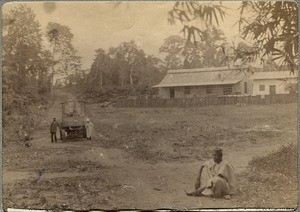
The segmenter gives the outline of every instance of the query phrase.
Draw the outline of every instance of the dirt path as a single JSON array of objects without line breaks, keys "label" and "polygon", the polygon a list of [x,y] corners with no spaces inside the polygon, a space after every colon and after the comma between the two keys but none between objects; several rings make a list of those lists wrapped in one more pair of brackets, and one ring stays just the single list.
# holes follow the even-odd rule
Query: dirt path
[{"label": "dirt path", "polygon": [[[79,178],[86,179],[103,175],[106,178],[97,186],[110,188],[112,186],[116,186],[107,192],[112,192],[116,191],[116,193],[109,193],[105,203],[101,202],[93,205],[92,207],[108,209],[115,208],[141,208],[146,209],[169,208],[183,209],[190,208],[220,208],[234,207],[233,202],[226,200],[216,200],[208,198],[192,198],[185,195],[184,190],[192,190],[197,173],[202,161],[186,161],[164,162],[150,164],[147,162],[138,160],[126,152],[120,149],[99,147],[99,143],[102,142],[101,138],[96,138],[90,142],[82,139],[70,140],[64,143],[51,144],[50,140],[50,136],[47,129],[53,117],[59,117],[60,111],[60,106],[59,102],[63,99],[72,97],[68,94],[61,92],[58,97],[42,119],[40,128],[34,136],[35,138],[32,142],[32,149],[36,151],[41,148],[51,150],[51,154],[43,155],[44,165],[48,161],[57,161],[52,168],[45,167],[46,170],[42,177],[43,181],[63,178],[72,181]],[[253,157],[263,155],[282,146],[282,142],[267,143],[264,141],[257,141],[254,143],[248,143],[224,144],[224,158],[232,163],[238,173],[242,171],[246,168],[248,163]],[[5,171],[3,179],[4,185],[9,185],[19,181],[32,179],[36,174],[35,170],[10,170]],[[72,169],[66,167],[61,171],[57,172],[53,167],[59,166],[61,162],[72,160],[81,161],[83,165],[88,162],[93,165],[86,171],[81,171],[79,165]],[[92,202],[97,202],[97,196],[90,197]],[[100,168],[95,168],[93,164],[97,165],[101,164]]]}]

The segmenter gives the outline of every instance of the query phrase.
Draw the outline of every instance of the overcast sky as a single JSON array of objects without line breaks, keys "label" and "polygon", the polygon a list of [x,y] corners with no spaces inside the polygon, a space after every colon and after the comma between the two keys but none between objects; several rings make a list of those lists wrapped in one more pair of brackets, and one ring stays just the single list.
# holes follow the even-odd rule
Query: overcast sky
[{"label": "overcast sky", "polygon": [[[79,54],[82,58],[82,69],[89,69],[93,60],[96,49],[101,48],[106,50],[112,46],[118,46],[121,42],[135,40],[138,46],[142,48],[148,54],[152,54],[159,57],[159,48],[163,43],[164,39],[171,35],[178,35],[182,27],[179,23],[175,25],[168,24],[167,19],[168,11],[172,9],[174,2],[155,2],[148,2],[115,2],[58,2],[52,4],[40,2],[22,3],[31,7],[34,11],[44,33],[48,22],[56,22],[70,27],[74,37],[73,43]],[[220,28],[224,31],[225,35],[231,40],[237,40],[238,34],[238,26],[232,27],[236,23],[239,17],[239,13],[237,9],[241,2],[223,2],[223,6],[229,8],[224,22],[220,24]],[[5,14],[11,7],[18,6],[18,2],[5,4],[3,10]]]}]

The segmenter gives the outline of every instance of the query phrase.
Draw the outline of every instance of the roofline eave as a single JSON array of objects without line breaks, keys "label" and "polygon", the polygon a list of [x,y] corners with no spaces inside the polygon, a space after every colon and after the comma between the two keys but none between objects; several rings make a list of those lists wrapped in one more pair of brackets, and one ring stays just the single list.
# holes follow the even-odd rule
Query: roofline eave
[{"label": "roofline eave", "polygon": [[155,88],[170,87],[186,87],[201,86],[219,85],[231,85],[231,84],[233,85],[239,83],[240,81],[236,82],[232,82],[222,83],[204,84],[196,84],[190,85],[192,84],[187,84],[171,85],[157,85],[151,87]]}]

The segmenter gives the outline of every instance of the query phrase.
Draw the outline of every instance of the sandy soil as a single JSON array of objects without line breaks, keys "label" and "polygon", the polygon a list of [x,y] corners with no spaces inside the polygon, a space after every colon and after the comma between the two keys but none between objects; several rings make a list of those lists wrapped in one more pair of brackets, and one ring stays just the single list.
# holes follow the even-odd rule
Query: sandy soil
[{"label": "sandy soil", "polygon": [[[50,209],[55,207],[77,209],[124,209],[133,208],[148,209],[171,208],[181,209],[204,208],[225,208],[248,207],[246,202],[237,204],[239,196],[233,196],[232,200],[219,199],[187,197],[184,190],[192,190],[196,176],[202,162],[210,157],[212,149],[216,146],[222,146],[224,153],[224,158],[232,163],[238,173],[245,170],[249,161],[254,157],[267,154],[283,145],[297,142],[297,104],[239,107],[241,106],[208,107],[204,108],[142,109],[103,108],[96,104],[88,105],[88,114],[91,120],[95,125],[93,140],[88,141],[81,138],[69,139],[63,143],[52,144],[48,130],[52,117],[60,117],[60,101],[71,97],[61,91],[52,107],[48,109],[40,121],[40,126],[35,132],[31,147],[26,147],[22,145],[8,145],[3,150],[3,186],[4,208],[12,207],[17,208],[45,208]],[[285,205],[279,202],[265,203],[271,207],[280,207]],[[40,169],[46,169],[36,183],[37,174]]]}]

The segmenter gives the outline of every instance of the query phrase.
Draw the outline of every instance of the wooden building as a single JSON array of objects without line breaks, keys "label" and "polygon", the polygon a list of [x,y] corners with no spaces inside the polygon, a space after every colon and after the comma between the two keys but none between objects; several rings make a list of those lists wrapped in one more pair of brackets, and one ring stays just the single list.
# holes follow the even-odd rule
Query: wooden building
[{"label": "wooden building", "polygon": [[247,81],[252,74],[249,70],[249,67],[227,67],[221,67],[201,68],[193,69],[171,70],[168,71],[165,77],[159,84],[153,87],[159,88],[159,96],[162,98],[186,98],[201,97],[209,95],[234,95],[247,94],[250,88]]}]

